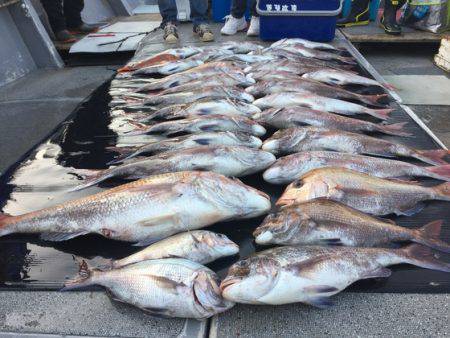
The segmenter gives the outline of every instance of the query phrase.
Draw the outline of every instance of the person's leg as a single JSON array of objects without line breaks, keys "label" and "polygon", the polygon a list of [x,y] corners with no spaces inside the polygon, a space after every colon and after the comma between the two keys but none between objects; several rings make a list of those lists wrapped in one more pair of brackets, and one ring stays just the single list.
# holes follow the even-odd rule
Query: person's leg
[{"label": "person's leg", "polygon": [[196,28],[196,27],[201,24],[207,24],[208,20],[207,12],[208,10],[208,0],[190,0],[190,6],[191,12],[190,16],[194,26],[194,32]]},{"label": "person's leg", "polygon": [[55,34],[58,32],[66,29],[66,21],[64,17],[63,9],[62,0],[40,0],[46,12],[50,25],[52,29]]},{"label": "person's leg", "polygon": [[74,28],[78,28],[82,25],[81,12],[83,10],[84,6],[84,1],[82,0],[63,0],[64,8],[64,14],[67,24],[68,29]]},{"label": "person's leg", "polygon": [[171,22],[175,24],[177,23],[177,10],[176,1],[174,0],[158,0],[158,4],[159,10],[163,20],[162,19],[161,27],[165,27],[166,23]]},{"label": "person's leg", "polygon": [[259,15],[256,10],[257,1],[255,0],[249,0],[251,1],[250,6],[250,13],[252,17],[259,17]]},{"label": "person's leg", "polygon": [[[247,5],[247,1],[245,0],[232,0],[231,9],[231,15],[235,18],[239,19],[243,17],[245,13]],[[255,3],[256,5],[256,0]]]}]

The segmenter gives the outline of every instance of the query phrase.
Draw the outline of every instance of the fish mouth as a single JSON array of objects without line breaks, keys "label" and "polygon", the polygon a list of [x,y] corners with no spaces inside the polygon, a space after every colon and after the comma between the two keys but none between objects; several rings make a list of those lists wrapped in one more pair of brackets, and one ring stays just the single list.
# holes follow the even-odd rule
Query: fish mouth
[{"label": "fish mouth", "polygon": [[273,234],[269,231],[265,230],[262,230],[257,234],[254,233],[255,238],[255,242],[258,244],[267,244],[271,242],[273,238]]},{"label": "fish mouth", "polygon": [[225,279],[221,282],[221,283],[219,287],[221,292],[222,294],[226,288],[237,283],[241,282],[241,278],[235,277],[229,277]]},{"label": "fish mouth", "polygon": [[296,202],[295,198],[285,198],[281,197],[275,204],[275,205],[280,207],[285,206],[289,206],[296,203]]}]

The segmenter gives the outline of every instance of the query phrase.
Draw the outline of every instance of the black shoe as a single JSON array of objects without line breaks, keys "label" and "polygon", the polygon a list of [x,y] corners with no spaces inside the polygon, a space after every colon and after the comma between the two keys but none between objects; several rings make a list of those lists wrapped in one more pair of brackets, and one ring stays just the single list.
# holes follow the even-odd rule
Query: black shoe
[{"label": "black shoe", "polygon": [[396,18],[397,9],[399,8],[400,4],[398,0],[386,0],[383,14],[380,21],[380,25],[384,30],[386,34],[395,35],[401,35],[401,26],[397,23]]},{"label": "black shoe", "polygon": [[74,27],[69,28],[69,31],[73,34],[87,34],[97,32],[101,25],[83,23],[80,26]]},{"label": "black shoe", "polygon": [[201,25],[197,25],[194,29],[194,32],[198,35],[201,41],[205,42],[209,42],[214,40],[214,36],[208,25],[204,24],[199,24]]},{"label": "black shoe", "polygon": [[177,43],[178,41],[178,37],[177,26],[171,22],[167,22],[164,26],[163,28],[164,32],[163,37],[166,43]]},{"label": "black shoe", "polygon": [[365,25],[369,24],[370,15],[369,8],[370,0],[352,0],[351,4],[351,8],[350,12],[347,17],[341,18],[337,20],[337,26],[342,27],[349,27],[359,25]]},{"label": "black shoe", "polygon": [[73,35],[67,30],[62,30],[54,33],[57,41],[65,43],[71,43],[77,41],[77,38]]}]

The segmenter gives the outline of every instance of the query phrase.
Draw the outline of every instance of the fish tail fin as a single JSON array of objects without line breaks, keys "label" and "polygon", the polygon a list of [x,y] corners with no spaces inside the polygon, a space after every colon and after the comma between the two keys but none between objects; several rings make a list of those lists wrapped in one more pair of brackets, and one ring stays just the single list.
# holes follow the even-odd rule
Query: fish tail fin
[{"label": "fish tail fin", "polygon": [[434,166],[423,168],[426,174],[430,177],[442,180],[449,181],[450,181],[450,164],[435,166]]},{"label": "fish tail fin", "polygon": [[433,164],[431,165],[436,165],[449,164],[443,158],[450,154],[450,150],[439,149],[437,150],[417,150],[414,155],[416,158],[426,163]]},{"label": "fish tail fin", "polygon": [[375,95],[359,95],[359,98],[363,103],[368,104],[373,106],[384,107],[388,105],[389,103],[389,96],[386,94],[377,94]]},{"label": "fish tail fin", "polygon": [[389,124],[383,125],[385,124],[380,124],[379,127],[379,131],[380,131],[386,134],[398,136],[409,137],[413,134],[403,131],[403,127],[409,122],[401,122],[399,123]]},{"label": "fish tail fin", "polygon": [[418,266],[424,268],[440,271],[446,272],[450,272],[450,264],[439,260],[434,256],[430,248],[424,246],[419,244],[411,244],[401,250],[406,262],[407,263]]},{"label": "fish tail fin", "polygon": [[60,291],[64,291],[76,289],[88,286],[93,284],[92,278],[93,272],[94,274],[95,269],[92,269],[85,260],[81,260],[79,263],[79,270],[78,275],[74,278],[69,280],[64,283],[64,287]]},{"label": "fish tail fin", "polygon": [[391,112],[395,110],[391,108],[387,108],[385,109],[371,109],[367,112],[371,115],[379,119],[383,120],[387,120],[389,117]]},{"label": "fish tail fin", "polygon": [[8,214],[0,212],[0,237],[7,235],[11,233],[11,231],[8,227],[8,220],[10,220],[15,217]]},{"label": "fish tail fin", "polygon": [[114,172],[110,169],[105,169],[107,170],[89,170],[84,176],[83,174],[84,179],[82,184],[78,185],[68,191],[71,191],[69,192],[78,191],[94,185],[114,176]]},{"label": "fish tail fin", "polygon": [[446,201],[450,201],[450,182],[445,182],[445,183],[432,187],[432,188],[436,194],[436,198],[442,200]]},{"label": "fish tail fin", "polygon": [[441,229],[443,222],[442,220],[437,220],[427,224],[419,229],[415,230],[418,237],[414,241],[418,243],[443,252],[450,253],[450,244],[444,242],[440,240]]}]

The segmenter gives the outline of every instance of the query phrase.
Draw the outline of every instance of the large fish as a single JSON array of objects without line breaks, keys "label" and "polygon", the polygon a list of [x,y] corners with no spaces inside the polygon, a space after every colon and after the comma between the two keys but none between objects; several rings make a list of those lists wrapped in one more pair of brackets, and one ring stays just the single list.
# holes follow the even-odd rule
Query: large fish
[{"label": "large fish", "polygon": [[351,65],[355,65],[358,63],[351,57],[347,57],[339,55],[335,53],[308,48],[301,44],[297,43],[292,45],[284,45],[272,46],[271,49],[281,49],[295,53],[299,54],[305,57],[310,58],[329,61],[338,61],[342,63]]},{"label": "large fish", "polygon": [[217,145],[215,146],[203,146],[192,148],[182,149],[161,153],[147,158],[126,162],[118,166],[103,170],[81,171],[87,177],[82,184],[76,189],[82,189],[115,177],[123,177],[129,179],[140,179],[150,175],[193,170],[206,171],[212,171],[226,176],[235,177],[239,177],[249,175],[265,169],[275,162],[276,158],[272,153],[253,148],[238,146],[227,146]]},{"label": "large fish", "polygon": [[[323,69],[330,66],[324,65],[320,65],[309,62],[296,62],[291,60],[285,59],[285,60],[281,59],[279,60],[275,60],[268,62],[255,63],[245,68],[244,71],[247,74],[251,74],[259,72],[266,72],[281,71],[291,73],[294,75],[301,75]],[[333,68],[329,68],[330,70]]]},{"label": "large fish", "polygon": [[429,177],[446,181],[450,181],[450,164],[439,166],[423,167],[413,164],[396,160],[353,154],[349,154],[330,151],[304,151],[279,158],[275,163],[264,172],[263,176],[266,181],[275,184],[287,184],[302,176],[311,170],[326,167],[340,167],[349,169],[368,174],[373,176],[385,178],[407,177],[418,176]]},{"label": "large fish", "polygon": [[211,86],[209,87],[200,88],[187,92],[181,92],[164,95],[156,95],[148,96],[144,101],[144,105],[170,105],[187,103],[191,103],[199,100],[206,99],[212,100],[217,99],[233,99],[250,103],[254,101],[254,97],[250,94],[246,93],[244,89],[237,87],[225,87]]},{"label": "large fish", "polygon": [[45,240],[62,241],[89,233],[97,233],[108,238],[131,242],[136,242],[140,245],[144,245],[179,232],[202,228],[217,222],[238,218],[247,218],[259,216],[267,212],[271,206],[270,200],[267,195],[240,182],[211,172],[180,172],[151,177],[117,187],[106,191],[51,207],[17,216],[0,215],[0,236],[16,233],[40,233]]},{"label": "large fish", "polygon": [[340,245],[358,247],[367,247],[384,246],[392,242],[400,242],[411,241],[445,252],[450,252],[450,245],[439,239],[442,224],[441,220],[432,222],[418,229],[411,229],[399,226],[391,221],[373,217],[340,203],[321,198],[296,204],[283,208],[279,211],[266,217],[264,221],[253,233],[257,244],[298,245]]},{"label": "large fish", "polygon": [[338,53],[341,53],[346,50],[338,48],[330,44],[318,42],[315,42],[299,38],[291,38],[289,39],[282,39],[275,42],[271,45],[272,48],[282,46],[289,46],[294,45],[294,46],[298,44],[303,46],[307,48],[314,49],[325,50]]},{"label": "large fish", "polygon": [[341,70],[327,69],[323,69],[310,72],[302,75],[303,78],[311,79],[314,80],[332,85],[338,85],[342,86],[347,85],[359,85],[369,87],[371,86],[380,87],[384,89],[385,87],[377,81],[372,79],[361,76],[354,73]]},{"label": "large fish", "polygon": [[231,308],[234,304],[223,299],[218,286],[219,280],[214,272],[200,264],[184,259],[174,259],[149,260],[126,266],[122,268],[103,271],[89,268],[84,261],[80,266],[80,275],[76,278],[66,282],[64,290],[69,290],[81,288],[92,285],[100,285],[107,289],[114,300],[131,304],[155,316],[204,319]]},{"label": "large fish", "polygon": [[217,100],[204,100],[198,101],[188,104],[184,104],[174,105],[162,108],[154,112],[149,114],[148,118],[142,121],[149,121],[158,119],[169,120],[190,117],[194,115],[220,115],[237,116],[235,115],[251,116],[256,113],[262,112],[259,108],[252,104],[240,101],[225,99],[221,99]]},{"label": "large fish", "polygon": [[439,200],[450,201],[450,181],[430,188],[406,181],[390,180],[372,176],[344,168],[331,167],[316,169],[310,171],[289,185],[276,203],[280,206],[307,201],[312,199],[322,197],[341,202],[349,206],[364,212],[375,215],[384,215],[393,214],[411,216],[424,208],[422,201],[431,200]]},{"label": "large fish", "polygon": [[358,280],[372,278],[387,277],[391,275],[391,271],[386,266],[401,264],[410,264],[429,269],[450,272],[450,264],[435,259],[429,248],[414,244],[400,249],[304,246],[296,247],[285,246],[263,251],[236,263],[229,269],[227,277],[223,280],[220,286],[224,298],[234,302],[253,304],[267,304],[276,305],[300,302],[323,308],[332,305],[329,297],[341,291]]},{"label": "large fish", "polygon": [[[211,114],[206,116],[193,116],[180,120],[176,120],[163,122],[152,125],[145,129],[134,133],[134,135],[145,134],[156,134],[171,135],[179,133],[191,133],[210,132],[223,131],[242,132],[257,136],[263,136],[266,132],[265,128],[260,125],[256,122],[244,116],[237,116],[215,115]],[[128,134],[133,136],[133,133]]]},{"label": "large fish", "polygon": [[238,41],[240,42],[232,41],[225,41],[221,46],[221,48],[227,49],[232,51],[237,54],[244,54],[258,51],[264,48],[264,47],[258,44],[252,42],[244,41]]},{"label": "large fish", "polygon": [[254,148],[260,148],[263,142],[257,137],[244,133],[224,131],[226,132],[210,132],[194,134],[190,134],[154,142],[133,148],[110,148],[110,150],[114,150],[120,153],[128,153],[127,155],[119,157],[119,158],[109,164],[133,158],[140,155],[149,154],[154,154],[164,152],[191,148],[200,146],[215,145],[244,146]]},{"label": "large fish", "polygon": [[204,230],[193,230],[195,231],[184,232],[167,238],[151,245],[127,257],[117,260],[113,260],[110,265],[114,268],[119,268],[131,264],[151,259],[174,258],[184,258],[202,264],[207,264],[223,257],[237,254],[239,251],[239,246],[230,240],[227,236]]},{"label": "large fish", "polygon": [[404,145],[365,135],[343,131],[314,127],[298,127],[280,130],[275,133],[268,139],[263,144],[262,148],[275,154],[286,154],[304,151],[317,150],[330,150],[353,154],[361,154],[374,155],[386,157],[407,157],[414,158],[433,165],[449,164],[443,158],[449,155],[449,151],[440,149],[436,150],[417,150]]},{"label": "large fish", "polygon": [[403,131],[403,126],[408,122],[404,122],[393,124],[379,124],[326,112],[300,106],[293,106],[285,108],[274,108],[265,110],[260,113],[254,114],[252,118],[263,125],[269,125],[278,129],[284,129],[288,128],[308,125],[318,127],[354,132],[379,132],[390,135],[401,136],[411,136],[411,134]]},{"label": "large fish", "polygon": [[309,94],[311,93],[322,96],[332,98],[344,100],[353,100],[365,104],[376,106],[386,106],[378,102],[381,100],[387,100],[387,94],[375,95],[363,95],[351,92],[341,88],[310,80],[298,77],[292,80],[292,77],[281,81],[278,79],[270,81],[261,81],[245,89],[247,93],[259,97],[272,94],[286,92],[297,92],[305,94]]},{"label": "large fish", "polygon": [[272,108],[282,108],[290,106],[303,106],[317,110],[353,116],[353,115],[364,114],[370,115],[379,119],[384,120],[388,119],[389,115],[394,109],[373,109],[354,103],[313,94],[314,93],[305,94],[294,92],[283,92],[269,95],[258,99],[252,103],[261,109]]},{"label": "large fish", "polygon": [[187,59],[165,62],[138,69],[133,72],[133,75],[169,75],[182,72],[199,66],[205,63],[199,59]]}]

